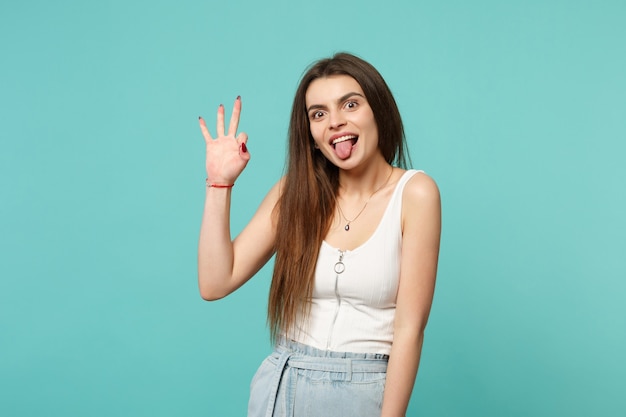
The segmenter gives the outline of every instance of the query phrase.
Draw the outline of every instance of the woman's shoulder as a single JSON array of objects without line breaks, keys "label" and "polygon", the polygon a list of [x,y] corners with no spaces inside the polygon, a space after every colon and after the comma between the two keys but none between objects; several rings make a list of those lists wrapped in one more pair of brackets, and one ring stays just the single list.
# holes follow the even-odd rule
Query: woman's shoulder
[{"label": "woman's shoulder", "polygon": [[267,197],[274,200],[278,200],[282,194],[282,193],[284,189],[286,176],[282,176],[270,189],[267,194]]},{"label": "woman's shoulder", "polygon": [[414,174],[407,182],[403,193],[402,206],[402,228],[404,237],[410,239],[421,239],[431,237],[433,242],[438,239],[441,222],[441,205],[439,189],[435,181],[428,175],[422,171]]},{"label": "woman's shoulder", "polygon": [[408,180],[403,191],[403,204],[411,206],[408,208],[417,208],[423,206],[434,205],[438,205],[440,201],[440,192],[435,180],[423,171],[418,171],[412,170],[406,172],[413,172],[413,174]]}]

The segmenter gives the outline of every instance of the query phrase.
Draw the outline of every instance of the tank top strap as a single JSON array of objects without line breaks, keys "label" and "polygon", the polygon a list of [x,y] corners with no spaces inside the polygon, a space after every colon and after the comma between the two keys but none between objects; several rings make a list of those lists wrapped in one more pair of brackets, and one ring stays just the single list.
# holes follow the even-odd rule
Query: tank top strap
[{"label": "tank top strap", "polygon": [[411,169],[406,171],[400,179],[396,188],[396,192],[399,192],[399,194],[402,194],[402,191],[407,182],[416,174],[425,172],[422,170],[417,170]]},{"label": "tank top strap", "polygon": [[401,212],[402,201],[403,191],[406,185],[411,178],[416,174],[424,171],[418,170],[407,170],[402,176],[399,180],[397,185],[391,198],[390,205],[391,212],[393,213],[392,218],[399,219]]},{"label": "tank top strap", "polygon": [[407,170],[398,181],[377,230],[381,229],[387,231],[386,233],[392,232],[399,238],[401,238],[401,224],[402,202],[403,190],[409,180],[416,174],[424,171],[412,170]]}]

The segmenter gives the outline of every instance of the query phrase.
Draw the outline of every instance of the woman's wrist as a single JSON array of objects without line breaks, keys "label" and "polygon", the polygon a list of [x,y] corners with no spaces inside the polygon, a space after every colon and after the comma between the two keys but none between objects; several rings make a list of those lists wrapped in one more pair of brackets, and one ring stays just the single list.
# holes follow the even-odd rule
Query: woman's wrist
[{"label": "woman's wrist", "polygon": [[207,178],[205,181],[207,189],[208,188],[224,188],[228,189],[233,187],[234,185],[234,181],[233,183],[221,182],[215,182],[211,181]]}]

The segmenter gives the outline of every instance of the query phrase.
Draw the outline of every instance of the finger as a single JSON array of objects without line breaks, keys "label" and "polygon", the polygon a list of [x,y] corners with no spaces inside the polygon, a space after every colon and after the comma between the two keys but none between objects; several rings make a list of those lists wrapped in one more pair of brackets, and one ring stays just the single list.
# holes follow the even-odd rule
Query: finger
[{"label": "finger", "polygon": [[239,144],[243,144],[241,143],[247,144],[248,138],[247,134],[244,132],[240,132],[239,135],[237,135],[236,139]]},{"label": "finger", "polygon": [[208,130],[206,123],[202,117],[199,117],[199,122],[200,128],[206,142],[213,140]]},{"label": "finger", "polygon": [[229,126],[228,133],[229,136],[235,136],[238,126],[242,104],[241,103],[241,98],[242,97],[238,96],[234,104],[232,113]]},{"label": "finger", "polygon": [[239,145],[239,154],[247,160],[249,160],[250,156],[249,151],[248,153],[247,145],[248,137],[246,133],[242,132],[237,136],[237,138],[236,139]]},{"label": "finger", "polygon": [[224,107],[221,103],[218,108],[217,117],[217,136],[218,138],[224,136]]}]

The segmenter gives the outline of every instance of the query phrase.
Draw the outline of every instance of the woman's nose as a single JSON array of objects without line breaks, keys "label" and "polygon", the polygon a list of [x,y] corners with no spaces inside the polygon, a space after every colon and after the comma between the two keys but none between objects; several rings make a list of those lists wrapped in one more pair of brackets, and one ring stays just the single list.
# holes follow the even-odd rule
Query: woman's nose
[{"label": "woman's nose", "polygon": [[345,120],[342,116],[340,112],[334,112],[329,115],[329,120],[330,128],[335,129],[336,129],[345,125]]}]

